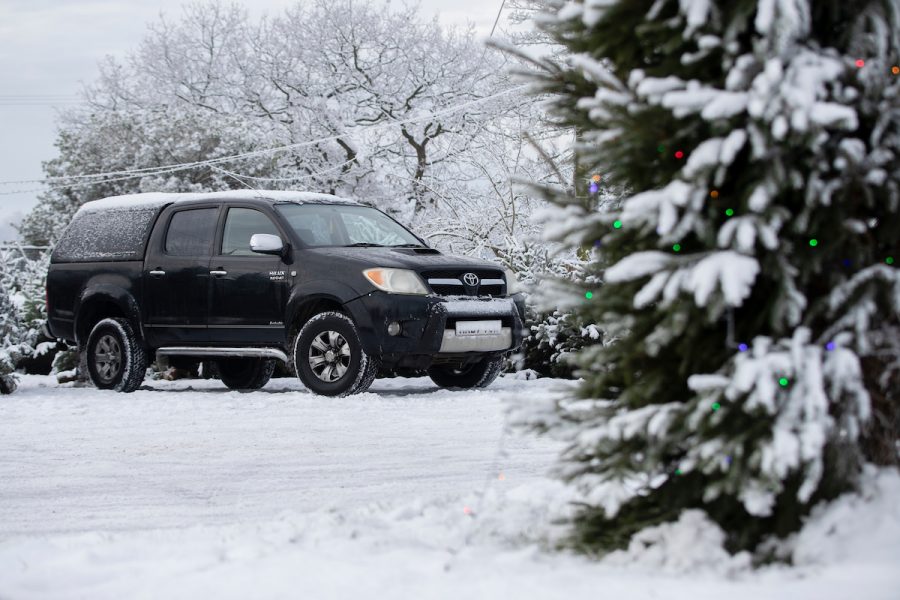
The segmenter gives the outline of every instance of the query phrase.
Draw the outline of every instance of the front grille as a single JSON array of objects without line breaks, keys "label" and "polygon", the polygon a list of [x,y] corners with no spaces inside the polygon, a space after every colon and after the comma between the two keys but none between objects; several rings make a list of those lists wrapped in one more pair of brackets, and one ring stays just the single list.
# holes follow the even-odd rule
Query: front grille
[{"label": "front grille", "polygon": [[[426,271],[421,274],[435,294],[443,296],[481,296],[506,297],[506,285],[503,271],[476,269],[474,270],[452,270]],[[465,283],[465,275],[472,273],[478,277],[478,284],[473,286]]]}]

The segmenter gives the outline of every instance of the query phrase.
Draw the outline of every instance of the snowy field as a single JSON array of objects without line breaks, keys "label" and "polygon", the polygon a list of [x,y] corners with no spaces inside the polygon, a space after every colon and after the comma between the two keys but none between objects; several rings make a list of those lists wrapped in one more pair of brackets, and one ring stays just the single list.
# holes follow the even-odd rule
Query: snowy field
[{"label": "snowy field", "polygon": [[56,385],[52,378],[23,377],[19,392],[0,401],[0,598],[439,598],[679,598],[702,599],[836,598],[897,599],[900,595],[900,480],[892,474],[869,475],[878,481],[870,498],[844,498],[816,515],[795,545],[796,568],[776,567],[750,573],[741,557],[729,557],[714,548],[715,530],[689,519],[663,536],[666,547],[613,555],[601,563],[544,549],[553,517],[567,508],[565,488],[545,476],[558,449],[551,441],[505,431],[505,406],[522,398],[564,393],[570,383],[551,380],[524,381],[505,376],[485,392],[438,391],[428,379],[378,380],[369,393],[343,400],[312,396],[292,379],[273,380],[262,392],[232,393],[215,381],[150,382],[131,396]]}]

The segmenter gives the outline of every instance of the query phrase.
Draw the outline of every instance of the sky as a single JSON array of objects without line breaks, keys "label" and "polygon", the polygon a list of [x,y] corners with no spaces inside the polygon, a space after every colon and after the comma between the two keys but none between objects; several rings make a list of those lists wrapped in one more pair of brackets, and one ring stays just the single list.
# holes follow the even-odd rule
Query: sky
[{"label": "sky", "polygon": [[[59,111],[74,105],[82,85],[90,82],[97,76],[97,64],[106,55],[124,57],[137,46],[149,23],[155,21],[161,13],[176,18],[186,0],[0,0],[0,148],[0,182],[38,179],[42,176],[41,163],[53,157],[57,115]],[[478,32],[486,36],[490,30],[501,4],[501,0],[421,0],[422,13],[426,16],[436,15],[446,24],[473,24]],[[12,239],[17,235],[10,224],[18,221],[35,204],[37,192],[8,193],[20,190],[34,190],[39,184],[23,183],[15,185],[0,185],[0,241]],[[243,0],[252,16],[276,13],[301,0]]]}]

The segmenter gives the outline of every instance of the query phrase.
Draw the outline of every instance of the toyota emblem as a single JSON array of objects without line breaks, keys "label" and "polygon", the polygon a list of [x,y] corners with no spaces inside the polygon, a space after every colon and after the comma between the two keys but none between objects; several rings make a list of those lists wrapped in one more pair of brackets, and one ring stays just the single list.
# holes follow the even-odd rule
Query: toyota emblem
[{"label": "toyota emblem", "polygon": [[465,273],[462,278],[465,285],[470,287],[474,287],[478,285],[480,280],[476,274],[472,273]]}]

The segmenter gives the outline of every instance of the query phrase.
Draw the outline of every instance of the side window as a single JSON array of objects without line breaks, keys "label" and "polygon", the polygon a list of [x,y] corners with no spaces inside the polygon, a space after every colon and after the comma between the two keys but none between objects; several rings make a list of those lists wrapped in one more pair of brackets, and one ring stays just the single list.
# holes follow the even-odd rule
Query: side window
[{"label": "side window", "polygon": [[226,218],[222,246],[222,254],[234,256],[263,256],[250,250],[250,240],[253,234],[264,234],[281,235],[277,229],[268,217],[261,212],[256,210],[243,208],[230,208]]},{"label": "side window", "polygon": [[174,213],[171,219],[166,236],[165,245],[165,252],[170,255],[183,256],[202,256],[210,254],[215,232],[218,211],[217,207],[200,209],[185,210]]}]

